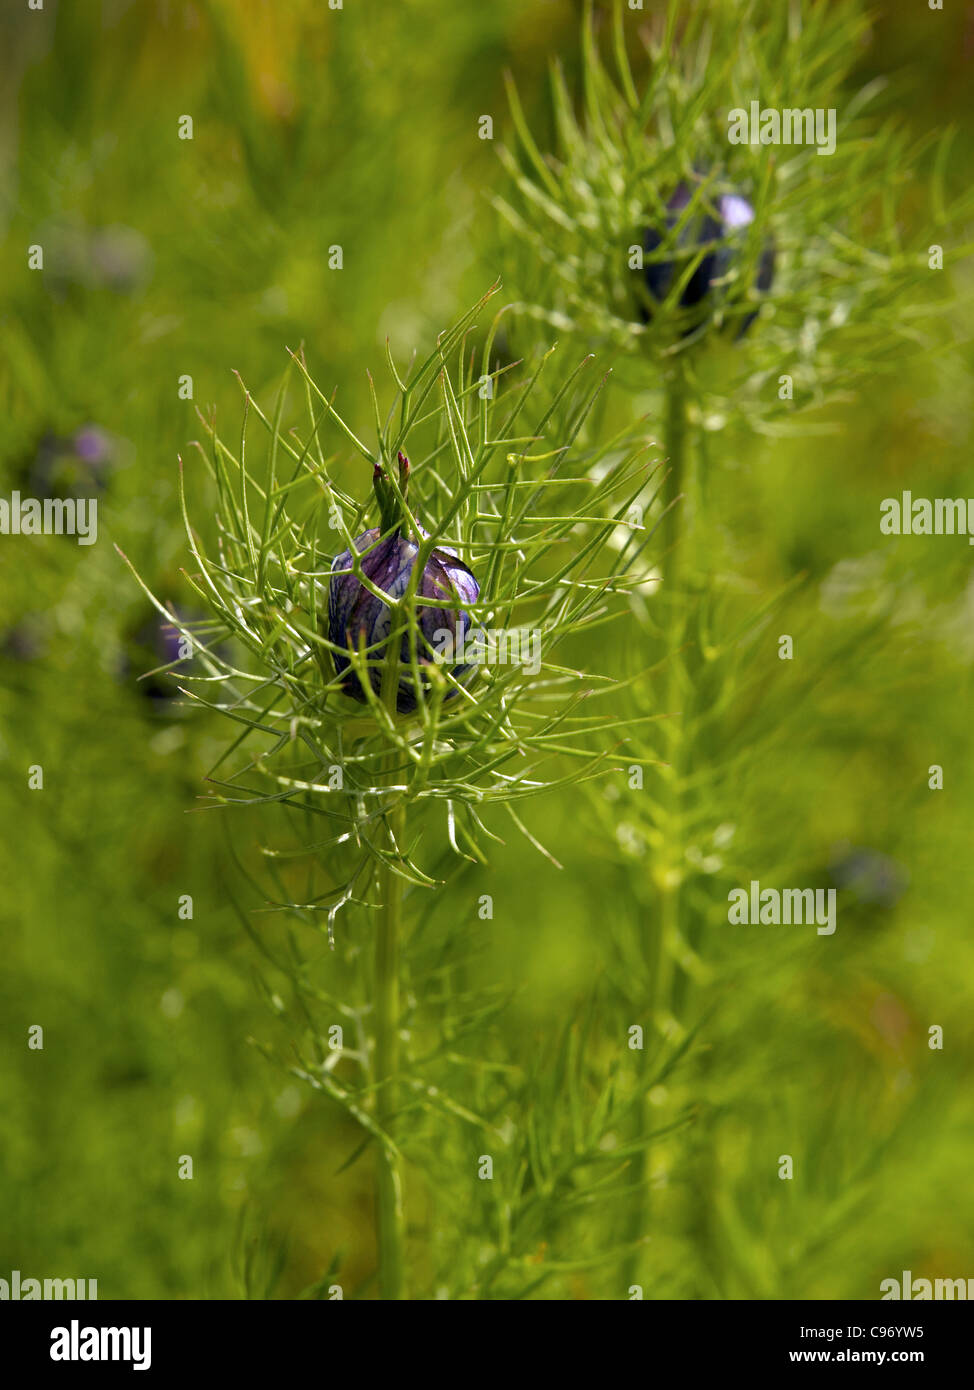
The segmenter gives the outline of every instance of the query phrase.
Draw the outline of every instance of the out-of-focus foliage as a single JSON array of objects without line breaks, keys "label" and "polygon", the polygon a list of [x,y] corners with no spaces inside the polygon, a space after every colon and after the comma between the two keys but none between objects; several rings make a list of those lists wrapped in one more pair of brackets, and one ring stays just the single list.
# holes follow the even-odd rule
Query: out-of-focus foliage
[{"label": "out-of-focus foliage", "polygon": [[[238,878],[222,810],[202,810],[203,776],[225,747],[222,723],[176,702],[166,677],[137,678],[170,658],[152,612],[110,545],[117,540],[155,591],[192,618],[175,461],[212,403],[224,430],[240,417],[235,369],[265,399],[299,344],[347,417],[371,418],[366,366],[411,353],[506,270],[487,191],[504,185],[495,144],[509,133],[503,70],[512,69],[532,130],[547,118],[547,61],[558,55],[577,94],[579,7],[553,0],[407,5],[93,0],[84,6],[49,1],[41,13],[7,7],[0,22],[7,76],[0,97],[0,496],[37,486],[39,460],[76,457],[78,431],[102,431],[98,543],[85,548],[62,536],[0,539],[0,1272],[98,1278],[102,1297],[296,1296],[337,1269],[348,1297],[374,1269],[369,1168],[347,1162],[360,1137],[341,1111],[264,1058],[290,1049],[289,996],[277,1023],[257,980],[265,968],[236,911],[260,906]],[[759,440],[709,424],[701,466],[712,535],[695,534],[695,565],[717,571],[722,596],[719,653],[695,696],[695,715],[723,738],[700,773],[700,837],[687,835],[700,965],[683,1021],[695,1045],[673,1048],[650,1093],[667,1133],[654,1140],[646,1296],[873,1297],[887,1275],[969,1275],[974,1268],[969,1089],[974,951],[968,923],[972,664],[970,551],[961,537],[880,537],[879,502],[889,495],[968,495],[970,358],[964,350],[858,385],[858,399],[831,408],[829,438]],[[626,1297],[614,1251],[625,1231],[626,1135],[610,1122],[635,1080],[626,1043],[626,932],[652,910],[643,818],[623,778],[597,802],[570,792],[541,802],[531,825],[562,870],[513,835],[412,925],[422,940],[431,1028],[444,994],[498,1001],[491,1019],[489,1117],[497,1132],[494,1184],[482,1182],[456,1125],[422,1120],[430,1164],[410,1171],[411,1281],[417,1291],[577,1298]],[[944,180],[954,191],[970,186],[972,32],[962,10],[890,7],[864,30],[844,94],[895,71],[899,122],[911,142],[959,122]],[[842,886],[836,936],[729,928],[721,916],[728,886],[751,879]],[[627,651],[613,625],[578,642],[578,665],[640,669],[641,626],[635,611]],[[441,956],[462,918],[478,948],[458,978]],[[577,1175],[606,1165],[612,1200],[572,1200]],[[633,423],[629,396],[610,391],[600,427],[609,434]],[[907,197],[903,235],[920,245],[933,210]],[[260,808],[235,809],[234,844],[260,839]],[[659,712],[659,684],[645,680],[639,712]],[[778,633],[794,635],[795,662],[778,662]],[[796,1180],[778,1181],[779,1154],[794,1155]],[[479,894],[493,895],[493,921],[477,921]],[[44,1051],[27,1050],[28,1027],[44,1026]],[[27,270],[29,246],[44,246],[44,271]],[[932,763],[944,766],[944,791],[926,788]],[[182,1154],[194,1156],[194,1181],[177,1179]],[[28,767],[40,764],[44,791],[27,790]],[[944,1027],[944,1051],[926,1047],[932,1024]],[[946,277],[970,280],[945,247]],[[626,13],[632,41],[651,17]],[[495,142],[478,138],[482,116],[493,117]],[[207,488],[190,480],[199,517]]]}]

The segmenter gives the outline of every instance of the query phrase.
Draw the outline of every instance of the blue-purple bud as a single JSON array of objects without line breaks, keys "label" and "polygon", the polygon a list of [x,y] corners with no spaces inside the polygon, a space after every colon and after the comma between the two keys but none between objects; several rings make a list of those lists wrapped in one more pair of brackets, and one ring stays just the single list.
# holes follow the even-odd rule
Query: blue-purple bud
[{"label": "blue-purple bud", "polygon": [[[415,655],[417,666],[429,666],[435,659],[461,651],[472,621],[462,605],[476,603],[481,589],[473,573],[453,551],[438,546],[430,554],[416,590],[417,641]],[[334,559],[329,580],[327,634],[334,646],[356,652],[361,644],[370,649],[365,656],[371,689],[380,696],[385,662],[385,650],[393,625],[393,610],[367,588],[351,570],[353,553],[348,549]],[[407,590],[420,546],[398,528],[382,538],[389,524],[394,524],[398,499],[386,477],[377,468],[374,484],[386,526],[369,529],[354,540],[355,550],[362,556],[361,569],[371,584],[394,599],[401,599]],[[399,713],[411,713],[417,708],[417,694],[413,677],[410,633],[402,633],[396,706]],[[337,650],[331,657],[345,693],[365,704],[368,699],[349,657]],[[461,662],[451,665],[443,664],[458,681],[474,668]],[[409,462],[400,454],[400,496],[404,497]],[[448,690],[446,699],[457,693]]]},{"label": "blue-purple bud", "polygon": [[35,496],[45,498],[86,498],[104,491],[110,478],[118,454],[117,441],[95,424],[87,424],[67,438],[48,435],[41,440],[36,456],[25,471],[25,482]]},{"label": "blue-purple bud", "polygon": [[[754,210],[746,199],[735,193],[724,193],[707,200],[712,212],[704,209],[704,198],[700,198],[700,210],[693,213],[683,226],[677,238],[678,248],[685,253],[670,260],[652,260],[645,268],[646,284],[653,298],[662,303],[676,279],[681,276],[693,252],[705,250],[679,296],[679,306],[688,310],[701,306],[712,296],[715,285],[728,274],[741,251],[744,234],[754,219]],[[694,196],[694,189],[681,183],[667,203],[666,218],[669,233],[679,224]],[[769,240],[764,247],[758,266],[754,287],[766,292],[773,282],[775,259],[774,244]],[[645,232],[644,252],[650,256],[663,245],[665,237],[658,228],[651,227]],[[745,332],[756,316],[756,311],[742,321],[738,336]]]},{"label": "blue-purple bud", "polygon": [[[192,642],[187,643],[179,623],[190,632],[207,627],[206,615],[196,610],[179,610],[179,622],[168,622],[153,610],[140,615],[128,632],[117,670],[117,679],[146,701],[145,708],[155,715],[167,717],[182,717],[180,685],[186,675],[200,674],[192,655]],[[178,662],[175,670],[160,669]]]}]

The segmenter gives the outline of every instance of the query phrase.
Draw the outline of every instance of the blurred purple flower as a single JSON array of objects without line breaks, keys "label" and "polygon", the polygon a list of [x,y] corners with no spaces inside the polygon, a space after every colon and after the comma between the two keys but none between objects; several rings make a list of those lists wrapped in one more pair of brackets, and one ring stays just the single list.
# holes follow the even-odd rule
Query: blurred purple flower
[{"label": "blurred purple flower", "polygon": [[[754,210],[746,199],[735,193],[723,193],[710,198],[708,211],[703,197],[699,198],[698,207],[682,227],[677,238],[679,253],[670,260],[651,260],[645,267],[645,280],[652,297],[661,303],[696,251],[704,251],[682,291],[678,302],[684,310],[701,306],[711,296],[715,286],[728,275],[741,251],[744,233],[754,219]],[[666,232],[671,232],[677,227],[695,196],[695,189],[682,182],[668,201],[666,209]],[[775,255],[773,242],[765,244],[758,266],[755,287],[763,292],[770,288],[774,277]],[[666,234],[654,226],[645,232],[644,249],[648,257],[664,244]],[[744,334],[756,316],[756,311],[743,320],[737,336]]]},{"label": "blurred purple flower", "polygon": [[91,290],[108,289],[119,294],[133,294],[142,289],[152,275],[153,255],[149,242],[137,229],[121,224],[91,228],[80,221],[57,219],[42,226],[37,238],[45,249],[45,284],[60,299],[73,287]]},{"label": "blurred purple flower", "polygon": [[[174,622],[167,621],[155,609],[145,614],[129,632],[117,677],[145,700],[154,713],[166,716],[180,715],[184,712],[179,702],[185,699],[179,688],[183,675],[200,671],[194,664],[192,645]],[[180,610],[179,621],[192,632],[206,625],[206,616],[200,612]],[[172,671],[161,669],[173,663],[179,663]]]},{"label": "blurred purple flower", "polygon": [[130,293],[142,286],[150,277],[152,266],[152,255],[149,244],[141,233],[126,225],[115,225],[97,229],[91,234],[88,249],[88,262],[94,283],[119,293]]},{"label": "blurred purple flower", "polygon": [[66,438],[48,434],[42,439],[34,459],[27,469],[26,484],[32,495],[41,498],[87,498],[103,491],[117,459],[117,443],[108,433],[90,422]]},{"label": "blurred purple flower", "polygon": [[27,617],[6,630],[0,636],[0,653],[9,659],[28,664],[38,659],[46,653],[48,645],[42,621],[34,618]]},{"label": "blurred purple flower", "polygon": [[830,864],[830,875],[836,889],[849,891],[860,903],[887,908],[893,907],[905,891],[909,883],[909,874],[895,860],[873,849],[851,846],[847,841],[833,847]]},{"label": "blurred purple flower", "polygon": [[74,448],[78,457],[91,464],[95,464],[105,462],[111,458],[112,448],[110,437],[95,425],[87,425],[74,434]]}]

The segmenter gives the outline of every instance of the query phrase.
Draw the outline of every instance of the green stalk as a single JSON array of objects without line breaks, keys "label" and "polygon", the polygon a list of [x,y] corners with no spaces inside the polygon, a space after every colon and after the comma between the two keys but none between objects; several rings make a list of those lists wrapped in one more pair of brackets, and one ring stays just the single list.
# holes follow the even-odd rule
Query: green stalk
[{"label": "green stalk", "polygon": [[670,1002],[674,957],[680,917],[680,892],[682,881],[683,839],[681,785],[684,772],[685,732],[682,706],[685,695],[683,646],[687,629],[687,596],[681,585],[688,521],[686,495],[690,482],[687,465],[687,386],[684,360],[678,356],[666,382],[665,443],[668,471],[664,496],[669,509],[664,524],[663,596],[665,601],[664,648],[666,676],[663,709],[667,716],[663,724],[666,766],[661,769],[661,826],[663,841],[656,878],[659,899],[659,928],[655,945],[656,967],[652,985],[656,1015]]},{"label": "green stalk", "polygon": [[[401,801],[387,812],[386,820],[390,836],[389,859],[382,863],[379,874],[380,907],[376,934],[373,989],[375,1026],[374,1080],[376,1121],[383,1132],[394,1143],[397,1123],[400,1025],[400,968],[404,879],[394,871],[392,858],[401,852],[405,830],[405,804]],[[402,1164],[397,1152],[384,1142],[378,1150],[376,1177],[376,1218],[380,1299],[398,1301],[404,1298],[404,1261],[405,1227]],[[394,716],[396,710],[399,670],[398,638],[389,643],[382,683],[381,699]],[[390,781],[395,774],[395,752],[389,755],[386,772]]]},{"label": "green stalk", "polygon": [[[376,934],[374,984],[375,1036],[374,1078],[376,1089],[376,1119],[384,1133],[394,1140],[398,1102],[400,1003],[400,957],[403,881],[388,864],[383,864],[380,874],[381,906]],[[405,1228],[401,1161],[396,1152],[382,1144],[377,1155],[376,1192],[376,1215],[380,1298],[398,1301],[404,1297],[404,1256]],[[401,845],[405,821],[404,807],[400,806],[389,814],[390,831],[397,843]]]},{"label": "green stalk", "polygon": [[684,507],[678,501],[687,483],[686,451],[687,437],[687,388],[685,363],[681,357],[677,357],[670,368],[665,385],[664,443],[666,470],[663,501],[667,509],[662,528],[664,559],[663,563],[664,597],[669,591],[668,626],[683,626],[677,622],[682,609],[675,602],[675,588],[680,570],[680,546],[685,524]]},{"label": "green stalk", "polygon": [[[685,504],[681,499],[687,483],[687,386],[684,362],[678,356],[666,378],[664,426],[665,464],[663,538],[663,641],[665,680],[661,710],[668,716],[662,723],[664,745],[658,797],[661,843],[653,873],[656,911],[643,941],[647,973],[647,1016],[649,1024],[639,1062],[636,1139],[643,1142],[652,1127],[651,1105],[645,1092],[650,1065],[657,1051],[661,1018],[671,1001],[676,941],[679,932],[682,867],[682,812],[680,798],[683,756],[683,721],[679,712],[682,696],[680,651],[686,629],[685,596],[679,593],[685,533]],[[644,1142],[636,1161],[636,1186],[629,1232],[630,1243],[647,1238],[651,1211],[650,1186],[650,1145]],[[641,1252],[634,1248],[628,1257],[623,1275],[626,1288],[640,1282]]]}]

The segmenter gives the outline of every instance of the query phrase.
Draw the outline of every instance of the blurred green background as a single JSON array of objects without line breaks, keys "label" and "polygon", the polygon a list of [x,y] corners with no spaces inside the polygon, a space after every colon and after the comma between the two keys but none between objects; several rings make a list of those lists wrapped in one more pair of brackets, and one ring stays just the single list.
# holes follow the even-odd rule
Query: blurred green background
[{"label": "blurred green background", "polygon": [[[159,595],[189,608],[175,458],[198,433],[193,407],[214,405],[228,438],[237,429],[241,397],[232,369],[265,404],[293,348],[304,342],[310,367],[354,423],[370,420],[365,368],[380,368],[386,337],[400,357],[423,347],[505,270],[486,193],[504,177],[479,117],[506,131],[503,70],[513,70],[531,120],[545,128],[549,59],[577,72],[580,6],[555,0],[300,3],[160,0],[46,3],[42,13],[7,5],[0,22],[7,77],[0,95],[0,495],[77,473],[100,486],[99,543],[85,548],[62,536],[0,539],[0,1275],[97,1277],[101,1297],[234,1297],[244,1293],[243,1252],[284,1250],[274,1294],[294,1297],[345,1251],[344,1284],[361,1283],[374,1263],[368,1169],[335,1173],[356,1139],[336,1113],[246,1045],[272,1027],[253,978],[254,951],[229,903],[222,813],[197,811],[203,778],[227,737],[218,720],[176,706],[166,682],[136,679],[163,659],[157,622],[111,545],[119,543]],[[709,990],[719,1008],[709,1034],[712,1208],[701,1214],[696,1180],[657,1149],[655,1281],[645,1296],[877,1297],[879,1281],[900,1271],[974,1277],[974,1193],[970,1188],[974,858],[970,712],[974,619],[969,550],[962,539],[879,537],[879,500],[892,494],[969,495],[971,363],[951,358],[864,390],[828,439],[712,447],[715,548],[739,578],[742,607],[803,574],[759,663],[787,631],[816,682],[784,739],[742,761],[721,793],[742,873],[770,882],[784,862],[823,882],[855,850],[869,855],[840,900],[840,930],[823,952],[791,939],[714,932]],[[575,797],[553,797],[533,810],[532,827],[567,867],[560,873],[520,842],[496,848],[489,875],[496,916],[474,972],[516,992],[502,1025],[511,1055],[530,1056],[555,1037],[602,969],[605,917],[638,912],[646,870],[639,835],[612,811],[601,839]],[[918,133],[959,122],[951,182],[971,182],[974,8],[953,4],[943,14],[901,5],[877,16],[855,76],[899,72],[903,119]],[[787,666],[748,695],[759,727],[790,708]],[[562,1298],[624,1297],[603,1272],[559,1279],[546,1292]],[[597,1205],[582,1220],[590,1249],[604,1239],[608,1221]],[[779,1184],[773,1165],[779,1152],[796,1154],[797,1181]],[[195,1181],[178,1181],[177,1157],[194,1155]],[[931,763],[944,766],[944,791],[927,790]],[[929,1025],[944,1027],[944,1051],[927,1049]],[[44,246],[43,272],[26,268],[32,244]],[[32,1024],[45,1027],[44,1050],[26,1048]],[[28,790],[28,767],[43,766],[44,790]],[[193,896],[193,920],[177,916],[182,894]]]}]

